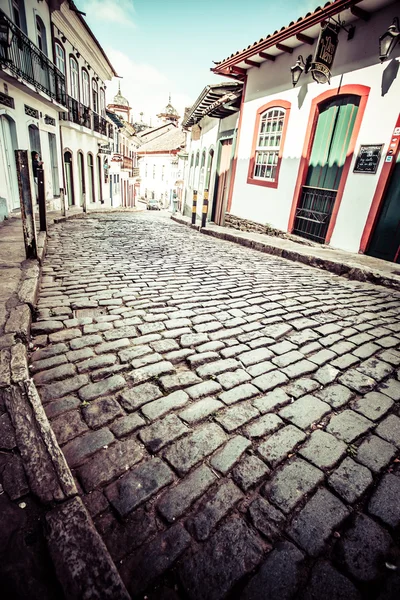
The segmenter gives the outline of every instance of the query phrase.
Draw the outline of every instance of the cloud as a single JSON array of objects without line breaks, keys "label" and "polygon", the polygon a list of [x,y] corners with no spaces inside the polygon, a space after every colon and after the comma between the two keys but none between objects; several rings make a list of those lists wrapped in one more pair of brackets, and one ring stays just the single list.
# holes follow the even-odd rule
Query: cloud
[{"label": "cloud", "polygon": [[150,64],[136,62],[122,52],[112,48],[105,51],[122,79],[114,79],[107,86],[107,103],[112,103],[114,95],[117,93],[119,82],[121,86],[121,93],[127,98],[132,109],[132,114],[134,121],[140,121],[140,112],[143,112],[143,120],[149,124],[150,120],[153,126],[157,123],[157,114],[161,112],[168,102],[168,97],[171,92],[173,106],[178,110],[179,115],[183,116],[185,106],[191,106],[194,100],[184,93],[176,89],[176,85],[171,81],[156,67]]},{"label": "cloud", "polygon": [[131,27],[135,25],[133,18],[134,12],[133,0],[84,0],[81,6],[89,19],[95,21],[103,21],[109,23],[116,23],[120,25]]}]

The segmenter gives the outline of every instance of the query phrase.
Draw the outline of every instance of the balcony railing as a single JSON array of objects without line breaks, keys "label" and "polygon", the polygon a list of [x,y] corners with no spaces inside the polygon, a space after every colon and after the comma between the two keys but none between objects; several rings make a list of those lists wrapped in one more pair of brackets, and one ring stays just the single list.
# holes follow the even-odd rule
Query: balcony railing
[{"label": "balcony railing", "polygon": [[124,156],[123,155],[122,168],[123,169],[131,171],[132,171],[133,167],[133,162],[132,158]]},{"label": "balcony railing", "polygon": [[132,174],[133,177],[139,177],[140,173],[140,171],[139,167],[133,167]]},{"label": "balcony railing", "polygon": [[67,95],[66,98],[66,105],[68,109],[68,113],[61,114],[60,119],[64,121],[69,121],[93,130],[107,137],[107,121],[102,117],[96,113],[95,113],[88,107],[79,102],[73,98]]},{"label": "balcony railing", "polygon": [[96,113],[93,113],[93,130],[103,135],[107,136],[107,121],[102,117]]},{"label": "balcony railing", "polygon": [[66,106],[65,77],[47,57],[6,15],[1,9],[0,11],[0,19],[8,25],[13,35],[10,47],[0,44],[0,63],[6,67],[16,75],[36,87],[61,104]]}]

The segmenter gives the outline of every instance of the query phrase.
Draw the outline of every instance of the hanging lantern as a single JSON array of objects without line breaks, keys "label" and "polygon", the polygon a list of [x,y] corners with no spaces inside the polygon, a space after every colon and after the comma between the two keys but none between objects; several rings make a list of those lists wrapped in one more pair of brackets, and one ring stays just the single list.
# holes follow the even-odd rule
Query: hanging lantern
[{"label": "hanging lantern", "polygon": [[397,17],[395,17],[392,24],[388,29],[379,39],[379,57],[382,62],[389,57],[395,46],[400,38],[399,21]]}]

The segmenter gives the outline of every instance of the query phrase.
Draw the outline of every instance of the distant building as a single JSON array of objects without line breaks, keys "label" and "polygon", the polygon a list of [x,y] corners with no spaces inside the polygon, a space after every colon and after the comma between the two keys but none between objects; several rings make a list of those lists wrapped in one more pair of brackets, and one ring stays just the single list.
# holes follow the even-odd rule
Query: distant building
[{"label": "distant building", "polygon": [[157,127],[143,130],[138,134],[141,144],[137,151],[140,173],[140,196],[146,200],[154,198],[160,201],[162,207],[167,208],[175,198],[181,201],[181,192],[183,184],[184,170],[184,163],[180,155],[186,144],[186,135],[176,124],[180,117],[173,107],[169,102],[165,111],[158,116],[163,119],[164,123]]},{"label": "distant building", "polygon": [[180,117],[176,109],[172,106],[171,101],[171,95],[170,93],[168,103],[164,109],[161,113],[157,115],[158,119],[160,119],[162,123],[167,123],[169,122],[178,125],[178,124]]},{"label": "distant building", "polygon": [[137,158],[137,149],[142,141],[136,136],[135,127],[130,123],[131,109],[129,102],[121,93],[121,87],[119,83],[118,92],[114,98],[112,103],[107,106],[107,114],[109,118],[115,125],[115,130],[108,174],[109,180],[110,207],[116,207],[120,206],[127,207],[132,207],[136,205],[136,196],[138,191],[137,180],[139,173]]}]

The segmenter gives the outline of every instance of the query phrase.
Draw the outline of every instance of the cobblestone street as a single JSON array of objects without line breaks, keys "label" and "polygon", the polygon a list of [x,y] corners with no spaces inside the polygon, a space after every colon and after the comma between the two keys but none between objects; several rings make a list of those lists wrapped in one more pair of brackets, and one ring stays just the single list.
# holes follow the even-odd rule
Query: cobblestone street
[{"label": "cobblestone street", "polygon": [[400,598],[400,459],[400,293],[353,281],[203,235],[152,213],[110,214],[66,221],[51,228],[37,309],[30,368],[52,426],[88,508],[132,598],[206,600],[235,599],[394,600]]}]

